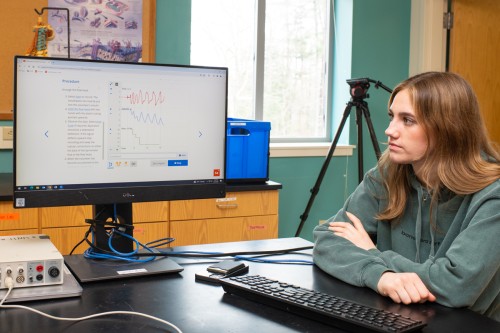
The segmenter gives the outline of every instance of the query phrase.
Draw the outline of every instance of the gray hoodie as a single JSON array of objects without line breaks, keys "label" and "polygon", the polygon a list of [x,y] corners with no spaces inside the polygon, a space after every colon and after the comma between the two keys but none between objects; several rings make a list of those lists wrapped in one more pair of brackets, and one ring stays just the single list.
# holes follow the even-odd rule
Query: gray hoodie
[{"label": "gray hoodie", "polygon": [[413,175],[411,182],[411,193],[402,219],[396,223],[375,220],[375,216],[386,206],[386,193],[380,182],[380,173],[374,168],[368,172],[363,181],[346,201],[343,208],[334,216],[327,221],[349,221],[345,212],[351,212],[361,220],[367,232],[377,234],[377,248],[367,251],[357,247],[349,241],[333,234],[328,228],[328,222],[314,229],[314,260],[318,267],[333,276],[353,285],[371,288],[376,291],[379,279],[385,271],[404,272],[415,272],[442,305],[453,307],[467,307],[474,311],[500,321],[500,179],[477,193],[463,196],[455,194],[448,190],[443,190],[438,203],[432,209],[430,195]]}]

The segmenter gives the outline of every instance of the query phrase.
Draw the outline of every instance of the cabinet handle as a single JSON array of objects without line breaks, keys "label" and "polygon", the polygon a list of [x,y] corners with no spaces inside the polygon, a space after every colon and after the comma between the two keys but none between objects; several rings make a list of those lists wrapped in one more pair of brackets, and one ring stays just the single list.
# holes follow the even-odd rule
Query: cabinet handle
[{"label": "cabinet handle", "polygon": [[217,208],[222,209],[231,209],[238,208],[238,204],[216,204]]}]

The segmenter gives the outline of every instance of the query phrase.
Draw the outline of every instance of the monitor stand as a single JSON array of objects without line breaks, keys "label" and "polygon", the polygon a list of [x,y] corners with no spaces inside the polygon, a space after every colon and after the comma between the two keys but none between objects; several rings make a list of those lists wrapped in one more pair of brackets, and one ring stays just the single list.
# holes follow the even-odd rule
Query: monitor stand
[{"label": "monitor stand", "polygon": [[181,272],[184,268],[171,259],[164,257],[151,261],[139,263],[105,259],[89,259],[84,257],[84,255],[68,255],[63,257],[66,265],[77,279],[82,283],[106,280],[127,278],[141,276],[175,273]]},{"label": "monitor stand", "polygon": [[[64,257],[65,263],[71,271],[81,283],[104,280],[117,279],[149,275],[155,275],[180,272],[184,269],[170,258],[159,256],[157,259],[144,262],[134,262],[112,259],[91,259],[87,258],[83,255],[69,255]],[[115,228],[121,229],[125,236],[113,236],[113,248],[122,253],[132,253],[134,249],[134,244],[131,239],[133,236],[132,207],[132,203],[119,203],[117,204],[111,204],[93,205],[95,219],[90,221],[97,249],[101,249],[107,252],[112,251],[110,247],[108,229]]]}]

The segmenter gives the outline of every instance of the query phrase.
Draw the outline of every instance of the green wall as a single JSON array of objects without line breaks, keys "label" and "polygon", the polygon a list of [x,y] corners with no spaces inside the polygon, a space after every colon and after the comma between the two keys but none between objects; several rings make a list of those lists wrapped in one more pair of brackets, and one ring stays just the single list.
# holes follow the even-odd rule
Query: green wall
[{"label": "green wall", "polygon": [[[408,76],[411,5],[411,1],[389,0],[378,1],[362,0],[354,0],[353,37],[352,68],[352,77],[367,77],[380,81],[391,89]],[[384,132],[388,121],[387,112],[387,102],[390,94],[381,88],[377,89],[373,86],[368,90],[370,96],[367,100],[376,134],[379,142],[385,142],[386,138]],[[364,137],[363,141],[365,161],[365,168],[375,164],[376,160],[366,126],[363,133]],[[356,143],[355,131],[353,129],[351,142]],[[380,144],[381,151],[386,147]]]},{"label": "green wall", "polygon": [[[13,166],[13,159],[12,150],[0,150],[0,173],[8,173],[12,172]],[[13,122],[11,121],[0,121],[0,126],[12,126]]]},{"label": "green wall", "polygon": [[[409,60],[410,13],[411,0],[353,0],[352,78],[367,77],[380,81],[391,88],[408,76]],[[310,189],[314,186],[325,157],[299,157],[297,158],[270,158],[270,178],[282,184],[283,188],[280,192],[280,200],[279,237],[293,237],[300,223],[300,216],[304,211],[310,196]],[[190,0],[157,0],[156,62],[188,64],[190,44]],[[340,208],[348,194],[352,192],[358,182],[357,167],[357,150],[352,157],[336,157],[332,159],[301,235],[305,238],[311,240],[313,227],[321,220],[330,217]],[[370,96],[367,100],[376,134],[379,142],[385,142],[384,130],[387,123],[387,111],[386,106],[389,94],[381,89],[376,89],[372,86],[369,90]],[[364,167],[365,171],[377,163],[368,132],[365,125],[364,130]],[[0,172],[12,172],[12,151],[0,151]],[[356,126],[352,116],[350,122],[350,143],[356,144]],[[11,124],[3,121],[0,125]]]},{"label": "green wall", "polygon": [[190,34],[191,0],[157,0],[156,27],[156,62],[170,64],[180,64],[187,65],[190,61]]}]

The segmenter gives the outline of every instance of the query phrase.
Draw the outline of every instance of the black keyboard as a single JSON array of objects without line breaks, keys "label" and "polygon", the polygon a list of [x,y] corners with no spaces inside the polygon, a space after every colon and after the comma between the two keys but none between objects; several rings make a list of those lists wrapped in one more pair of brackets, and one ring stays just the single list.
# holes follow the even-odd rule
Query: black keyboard
[{"label": "black keyboard", "polygon": [[220,282],[225,292],[241,296],[248,299],[271,306],[343,329],[354,332],[412,332],[422,329],[426,324],[421,321],[416,320],[394,313],[359,304],[348,300],[270,279],[257,275],[242,276],[222,278]]}]

